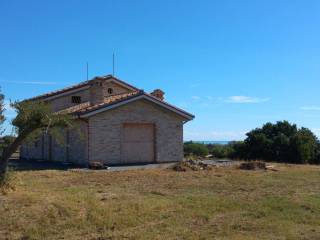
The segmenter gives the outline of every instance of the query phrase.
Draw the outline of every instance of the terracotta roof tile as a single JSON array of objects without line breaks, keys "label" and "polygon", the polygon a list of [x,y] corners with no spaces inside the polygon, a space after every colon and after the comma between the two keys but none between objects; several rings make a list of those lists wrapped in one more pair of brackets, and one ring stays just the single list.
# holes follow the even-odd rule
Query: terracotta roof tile
[{"label": "terracotta roof tile", "polygon": [[60,111],[60,113],[66,113],[81,114],[96,110],[97,109],[125,100],[143,93],[143,91],[133,91],[135,92],[131,92],[122,94],[115,95],[105,98],[103,103],[98,104],[94,105],[90,105],[90,102],[87,102],[76,105]]},{"label": "terracotta roof tile", "polygon": [[57,113],[73,113],[86,108],[90,107],[90,102],[83,102],[85,103],[81,103],[76,105],[62,110]]}]

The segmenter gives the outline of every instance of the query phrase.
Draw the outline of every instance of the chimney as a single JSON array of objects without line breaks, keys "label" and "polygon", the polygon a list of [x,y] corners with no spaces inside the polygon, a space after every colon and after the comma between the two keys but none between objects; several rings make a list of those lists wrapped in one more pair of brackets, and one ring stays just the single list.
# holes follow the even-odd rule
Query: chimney
[{"label": "chimney", "polygon": [[155,89],[152,93],[151,91],[151,95],[157,98],[162,101],[164,100],[164,92],[163,91],[159,89]]},{"label": "chimney", "polygon": [[103,84],[103,79],[97,77],[90,81],[90,90],[89,88],[90,94],[90,104],[93,105],[94,105],[105,102],[104,101],[104,97]]}]

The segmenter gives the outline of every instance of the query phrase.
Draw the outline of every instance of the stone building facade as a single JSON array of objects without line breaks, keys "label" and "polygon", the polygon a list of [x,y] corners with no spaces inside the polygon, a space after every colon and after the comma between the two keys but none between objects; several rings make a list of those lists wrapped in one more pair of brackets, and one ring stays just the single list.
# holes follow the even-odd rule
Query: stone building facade
[{"label": "stone building facade", "polygon": [[141,163],[170,162],[183,160],[183,124],[193,119],[193,115],[164,101],[164,92],[158,89],[149,94],[110,75],[97,78],[70,87],[29,99],[33,101],[45,101],[51,104],[52,108],[55,112],[66,112],[74,117],[75,127],[71,129],[66,128],[61,129],[62,141],[54,138],[48,134],[44,134],[33,143],[28,142],[23,144],[21,148],[21,158],[51,161],[70,162],[82,165],[86,165],[92,162],[99,162],[110,165]]}]

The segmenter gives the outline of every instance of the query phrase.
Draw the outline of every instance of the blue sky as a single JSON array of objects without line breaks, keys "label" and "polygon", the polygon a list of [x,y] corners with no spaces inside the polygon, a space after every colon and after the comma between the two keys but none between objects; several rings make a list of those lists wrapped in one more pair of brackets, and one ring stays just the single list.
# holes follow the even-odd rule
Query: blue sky
[{"label": "blue sky", "polygon": [[[234,140],[243,139],[247,130],[260,126],[267,121],[288,120],[311,129],[320,136],[320,29],[320,1],[271,0],[267,1],[251,0],[198,1],[160,0],[112,1],[108,0],[28,1],[0,0],[0,85],[7,98],[14,100],[26,98],[82,81],[86,79],[86,62],[89,62],[89,77],[112,73],[112,52],[116,55],[116,76],[146,91],[161,88],[166,92],[166,100],[196,115],[195,119],[185,125],[184,140]],[[10,109],[6,112],[9,119],[14,115]]]}]

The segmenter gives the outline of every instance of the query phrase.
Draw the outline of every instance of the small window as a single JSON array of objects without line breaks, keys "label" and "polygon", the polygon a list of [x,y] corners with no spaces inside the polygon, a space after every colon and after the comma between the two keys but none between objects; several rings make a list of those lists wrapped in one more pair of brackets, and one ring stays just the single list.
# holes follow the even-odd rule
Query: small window
[{"label": "small window", "polygon": [[107,90],[108,94],[112,94],[113,93],[113,89],[112,88],[108,88]]},{"label": "small window", "polygon": [[71,98],[72,102],[73,103],[81,103],[81,96],[72,96],[72,100]]}]

